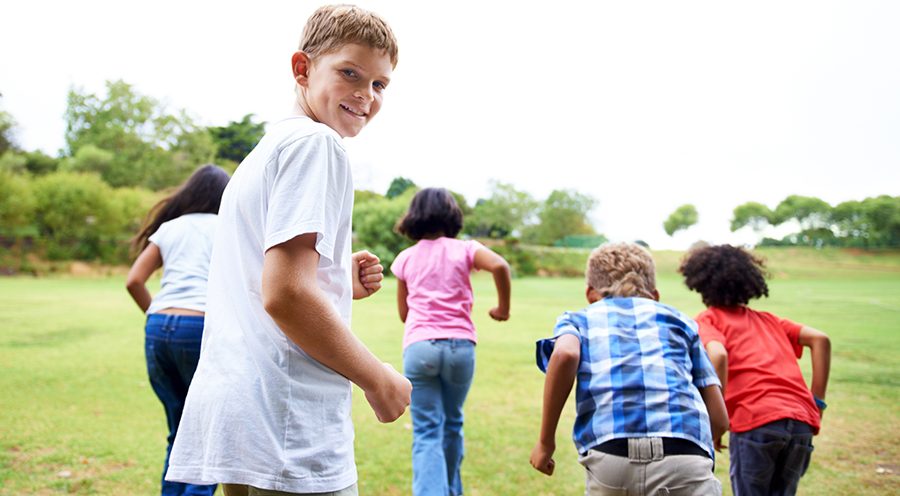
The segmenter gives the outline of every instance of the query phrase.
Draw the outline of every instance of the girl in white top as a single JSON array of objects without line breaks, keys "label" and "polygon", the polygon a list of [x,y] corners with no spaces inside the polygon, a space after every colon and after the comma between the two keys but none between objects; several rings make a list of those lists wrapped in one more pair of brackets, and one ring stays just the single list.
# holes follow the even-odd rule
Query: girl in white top
[{"label": "girl in white top", "polygon": [[[189,386],[198,362],[206,308],[207,276],[218,211],[224,189],[229,180],[228,173],[214,164],[201,167],[179,188],[152,208],[142,229],[132,241],[135,251],[141,251],[128,273],[127,288],[134,301],[147,315],[145,331],[145,350],[148,374],[153,389],[164,407],[169,433],[163,472],[164,477]],[[166,481],[162,478],[161,495],[213,495],[216,485],[195,485]],[[162,266],[163,270],[160,292],[152,298],[145,284],[153,272]]]}]

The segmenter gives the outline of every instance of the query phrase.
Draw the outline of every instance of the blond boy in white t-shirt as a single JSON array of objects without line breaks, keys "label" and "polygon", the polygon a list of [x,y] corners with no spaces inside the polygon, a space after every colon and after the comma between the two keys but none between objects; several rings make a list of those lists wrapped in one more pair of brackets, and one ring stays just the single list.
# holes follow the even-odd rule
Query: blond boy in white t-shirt
[{"label": "blond boy in white t-shirt", "polygon": [[299,50],[291,58],[297,93],[297,116],[275,123],[235,172],[222,201],[210,269],[207,319],[200,362],[189,392],[166,479],[198,483],[223,483],[226,496],[274,494],[356,494],[357,477],[353,451],[353,429],[350,417],[351,381],[361,388],[380,422],[390,422],[401,416],[409,402],[411,387],[408,380],[380,361],[349,331],[351,299],[367,297],[379,289],[383,270],[376,257],[368,252],[351,253],[352,176],[341,138],[355,136],[380,109],[384,92],[397,60],[397,43],[388,25],[377,15],[352,6],[330,6],[317,9],[306,25]]}]

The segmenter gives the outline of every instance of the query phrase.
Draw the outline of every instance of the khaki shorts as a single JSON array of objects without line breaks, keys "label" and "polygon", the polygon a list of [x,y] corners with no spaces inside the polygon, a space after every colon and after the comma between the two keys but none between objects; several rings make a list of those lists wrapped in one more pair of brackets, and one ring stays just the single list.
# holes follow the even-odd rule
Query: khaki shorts
[{"label": "khaki shorts", "polygon": [[586,455],[579,457],[579,462],[586,468],[586,496],[624,496],[638,494],[666,496],[709,496],[722,494],[721,484],[713,473],[713,460],[706,456],[690,455],[673,455],[663,456],[661,451],[662,445],[660,438],[629,439],[629,457],[617,456],[590,449]]},{"label": "khaki shorts", "polygon": [[358,490],[356,484],[341,490],[332,492],[316,493],[293,493],[266,489],[262,489],[246,485],[232,484],[222,484],[224,496],[358,496]]}]

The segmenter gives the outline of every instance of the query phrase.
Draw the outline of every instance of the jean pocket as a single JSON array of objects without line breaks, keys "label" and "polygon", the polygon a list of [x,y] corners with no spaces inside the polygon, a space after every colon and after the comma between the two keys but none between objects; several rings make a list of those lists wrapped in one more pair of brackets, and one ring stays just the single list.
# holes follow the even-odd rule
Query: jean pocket
[{"label": "jean pocket", "polygon": [[807,470],[810,463],[812,453],[814,449],[810,441],[804,442],[803,441],[792,444],[785,459],[784,471],[798,478],[803,476]]},{"label": "jean pocket", "polygon": [[777,440],[762,442],[741,438],[737,442],[736,460],[732,460],[732,463],[737,463],[739,475],[744,479],[767,484],[773,477],[775,470],[775,462],[786,443],[782,440]]}]

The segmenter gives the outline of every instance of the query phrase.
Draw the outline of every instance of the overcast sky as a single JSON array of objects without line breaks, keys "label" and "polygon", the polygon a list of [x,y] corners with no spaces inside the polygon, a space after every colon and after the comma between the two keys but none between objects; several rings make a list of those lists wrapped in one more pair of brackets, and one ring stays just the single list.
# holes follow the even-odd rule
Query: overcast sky
[{"label": "overcast sky", "polygon": [[[542,200],[555,188],[573,188],[599,200],[592,217],[598,230],[617,240],[645,239],[655,248],[682,248],[699,238],[717,242],[745,242],[755,239],[750,232],[729,233],[732,208],[749,200],[773,206],[789,194],[813,195],[833,203],[900,191],[900,1],[620,2],[480,2],[356,2],[383,15],[394,28],[401,52],[381,113],[357,138],[347,140],[358,188],[384,192],[393,177],[407,176],[421,186],[443,186],[463,193],[472,202],[487,195],[490,178],[508,182]],[[18,121],[17,138],[21,146],[54,154],[63,146],[65,95],[71,86],[101,93],[104,80],[123,79],[142,93],[164,101],[172,110],[185,109],[203,125],[223,125],[250,113],[269,123],[289,114],[293,97],[290,60],[307,17],[320,3],[303,1],[71,1],[16,0],[5,2],[0,41],[0,105]],[[688,202],[699,208],[700,224],[672,238],[665,235],[661,223],[677,207]]]}]

